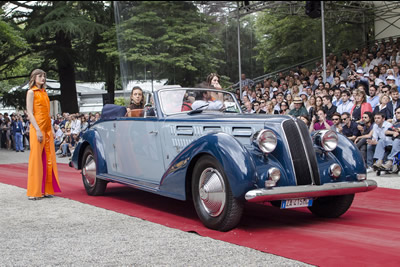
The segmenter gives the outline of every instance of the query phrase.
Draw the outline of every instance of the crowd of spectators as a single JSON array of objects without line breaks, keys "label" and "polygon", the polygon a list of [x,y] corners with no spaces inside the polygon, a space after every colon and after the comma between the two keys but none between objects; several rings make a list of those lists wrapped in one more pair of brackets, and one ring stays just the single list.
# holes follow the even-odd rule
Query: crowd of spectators
[{"label": "crowd of spectators", "polygon": [[[71,155],[82,132],[91,124],[100,119],[100,113],[96,113],[82,114],[78,113],[74,114],[65,113],[56,115],[51,117],[51,121],[55,134],[54,139],[56,154],[60,157],[66,157]],[[24,114],[14,113],[10,115],[6,113],[0,113],[0,148],[4,149],[13,150],[17,152],[24,152],[25,150],[29,150],[29,130],[30,124],[28,115],[25,110]]]},{"label": "crowd of spectators", "polygon": [[[339,56],[331,54],[326,58],[326,78],[324,83],[322,62],[317,62],[315,68],[309,69],[300,66],[286,74],[280,73],[276,79],[268,78],[261,82],[256,83],[242,74],[241,81],[231,87],[237,87],[242,84],[242,96],[237,88],[236,95],[245,113],[279,114],[296,116],[304,121],[309,128],[310,132],[323,129],[330,129],[342,133],[355,143],[362,153],[369,173],[375,168],[392,168],[397,172],[397,165],[393,164],[394,158],[400,150],[400,142],[398,138],[400,130],[400,102],[399,98],[400,84],[400,38],[390,38],[371,46],[344,52]],[[384,159],[388,160],[384,165]]]}]

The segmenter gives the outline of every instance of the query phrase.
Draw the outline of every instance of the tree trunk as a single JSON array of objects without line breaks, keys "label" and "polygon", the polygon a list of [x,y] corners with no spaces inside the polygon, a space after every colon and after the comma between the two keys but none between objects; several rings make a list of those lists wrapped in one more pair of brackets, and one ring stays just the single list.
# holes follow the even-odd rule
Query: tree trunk
[{"label": "tree trunk", "polygon": [[77,97],[76,83],[75,78],[74,61],[72,57],[72,47],[70,38],[68,38],[62,30],[56,34],[56,41],[57,51],[55,51],[59,76],[60,87],[61,93],[61,101],[60,101],[62,112],[75,113],[79,112]]},{"label": "tree trunk", "polygon": [[116,70],[114,62],[108,61],[106,63],[105,70],[106,78],[107,100],[102,104],[114,104],[115,88],[115,82]]}]

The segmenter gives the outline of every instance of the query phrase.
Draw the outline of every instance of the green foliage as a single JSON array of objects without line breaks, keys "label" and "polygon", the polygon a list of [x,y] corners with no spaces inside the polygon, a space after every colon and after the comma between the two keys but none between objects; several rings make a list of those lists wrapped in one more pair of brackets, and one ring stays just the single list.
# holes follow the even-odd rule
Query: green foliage
[{"label": "green foliage", "polygon": [[123,11],[121,14],[122,20],[117,29],[118,46],[121,60],[126,62],[126,67],[131,69],[126,72],[132,75],[127,79],[135,79],[143,69],[152,70],[155,79],[160,78],[168,78],[171,83],[177,83],[183,85],[193,85],[203,79],[222,62],[215,57],[217,52],[221,50],[221,42],[210,33],[211,22],[207,17],[200,13],[193,3],[184,1],[180,2],[170,1],[138,1],[140,2],[128,3],[124,2],[125,6],[117,9]]},{"label": "green foliage", "polygon": [[114,101],[114,104],[117,105],[122,106],[126,106],[124,107],[128,106],[129,102],[129,99],[127,99],[123,97],[116,97]]},{"label": "green foliage", "polygon": [[[256,24],[256,32],[259,42],[255,49],[258,53],[257,58],[264,66],[265,72],[270,72],[285,68],[316,57],[322,57],[322,30],[321,19],[312,19],[308,17],[296,16],[287,16],[266,12],[258,18]],[[325,32],[326,50],[327,54],[332,53],[337,53],[345,49],[350,49],[361,44],[363,33],[359,26],[346,23],[335,24],[333,21],[325,21]]]}]

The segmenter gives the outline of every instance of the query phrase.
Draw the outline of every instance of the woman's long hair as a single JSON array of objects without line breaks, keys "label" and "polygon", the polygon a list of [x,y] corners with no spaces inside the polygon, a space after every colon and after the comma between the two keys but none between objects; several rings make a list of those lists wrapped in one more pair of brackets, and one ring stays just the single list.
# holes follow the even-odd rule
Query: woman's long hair
[{"label": "woman's long hair", "polygon": [[[44,74],[46,77],[46,72],[42,71],[44,70],[38,69],[36,69],[31,72],[29,84],[29,88],[32,88],[35,84],[36,86],[36,76],[42,74]],[[42,86],[42,88],[46,89],[46,81]]]}]

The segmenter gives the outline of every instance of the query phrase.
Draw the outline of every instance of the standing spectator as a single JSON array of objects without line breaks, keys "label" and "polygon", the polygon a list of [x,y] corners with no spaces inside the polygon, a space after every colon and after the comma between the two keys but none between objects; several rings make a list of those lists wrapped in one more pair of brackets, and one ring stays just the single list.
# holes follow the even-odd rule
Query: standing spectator
[{"label": "standing spectator", "polygon": [[240,81],[232,86],[231,85],[231,89],[233,87],[239,86],[241,82],[242,87],[247,86],[252,87],[254,85],[254,81],[250,79],[248,79],[246,78],[246,74],[242,73],[241,76],[241,81]]},{"label": "standing spectator", "polygon": [[17,115],[16,117],[17,119],[11,124],[13,124],[12,128],[15,142],[15,146],[16,152],[24,152],[23,143],[24,125],[23,127],[22,119],[21,115]]},{"label": "standing spectator", "polygon": [[29,200],[35,200],[51,196],[56,192],[61,192],[60,188],[56,163],[53,132],[49,114],[50,114],[50,102],[46,90],[46,73],[39,69],[35,69],[31,74],[29,84],[29,89],[27,93],[27,111],[31,123],[30,136],[30,149],[31,147],[28,169],[28,178],[27,195]]},{"label": "standing spectator", "polygon": [[8,148],[6,149],[11,150],[11,121],[9,117],[7,116],[6,116],[2,125],[2,130],[4,138],[5,148]]}]

